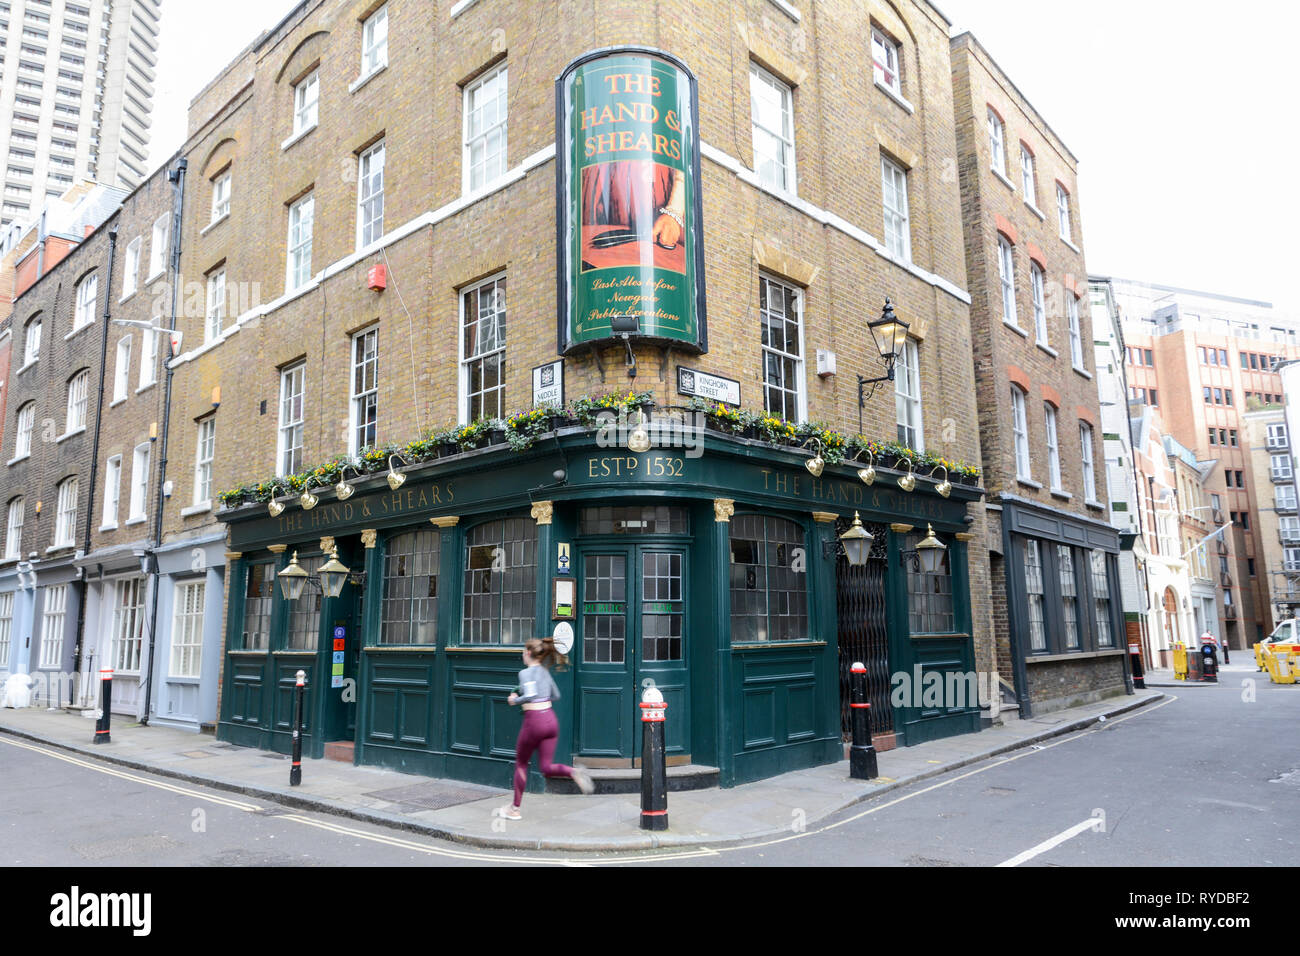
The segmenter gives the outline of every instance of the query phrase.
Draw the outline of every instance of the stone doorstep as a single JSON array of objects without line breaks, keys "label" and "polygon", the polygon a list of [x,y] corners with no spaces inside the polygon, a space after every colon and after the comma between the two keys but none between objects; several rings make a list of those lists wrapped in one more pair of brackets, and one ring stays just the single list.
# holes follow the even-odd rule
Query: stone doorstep
[{"label": "stone doorstep", "polygon": [[[641,770],[636,768],[585,768],[595,785],[595,795],[633,794],[641,792]],[[668,793],[717,788],[719,784],[719,768],[702,765],[688,764],[667,767]],[[546,794],[579,794],[580,790],[574,782],[567,778],[545,778]]]}]

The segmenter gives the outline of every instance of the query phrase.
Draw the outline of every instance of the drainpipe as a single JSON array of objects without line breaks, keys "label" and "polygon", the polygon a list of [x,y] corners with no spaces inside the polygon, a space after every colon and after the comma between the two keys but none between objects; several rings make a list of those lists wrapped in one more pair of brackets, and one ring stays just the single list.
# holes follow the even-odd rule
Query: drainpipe
[{"label": "drainpipe", "polygon": [[[164,407],[155,513],[153,533],[149,545],[150,573],[153,578],[144,710],[140,723],[148,725],[151,710],[160,580],[156,550],[161,543],[169,432],[173,370],[169,335],[168,344],[169,356],[165,364]],[[182,156],[167,177],[174,187],[174,198],[172,224],[171,273],[172,282],[169,333],[176,330],[176,312],[180,280],[181,230],[183,211],[183,193],[187,159]]]},{"label": "drainpipe", "polygon": [[[89,480],[90,484],[83,549],[84,556],[91,553],[93,518],[97,483],[103,401],[106,372],[106,359],[112,300],[111,289],[117,237],[117,229],[115,225],[108,233],[109,248],[101,340],[100,364],[98,380],[98,396],[92,445],[92,456]],[[79,602],[73,669],[73,682],[79,672],[83,651],[86,600],[89,590],[88,575],[83,577],[81,584],[81,598]],[[90,687],[94,688],[94,681],[89,681]]]}]

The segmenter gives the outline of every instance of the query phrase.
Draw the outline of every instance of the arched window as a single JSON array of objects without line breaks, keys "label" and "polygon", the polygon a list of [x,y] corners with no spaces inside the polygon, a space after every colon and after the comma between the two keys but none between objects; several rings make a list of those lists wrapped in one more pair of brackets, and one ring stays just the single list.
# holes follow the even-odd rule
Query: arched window
[{"label": "arched window", "polygon": [[94,322],[97,298],[97,274],[92,273],[81,280],[77,287],[76,304],[73,327],[74,331]]},{"label": "arched window", "polygon": [[15,460],[30,456],[36,406],[35,402],[27,402],[18,409],[14,456]]},{"label": "arched window", "polygon": [[67,403],[67,412],[65,433],[71,433],[86,427],[87,418],[89,370],[83,369],[72,377],[68,382]]},{"label": "arched window", "polygon": [[536,550],[536,524],[529,518],[508,518],[478,525],[468,531],[466,541],[467,555],[464,585],[462,642],[466,644],[522,644],[533,636],[537,585]]},{"label": "arched window", "polygon": [[36,361],[39,357],[42,331],[42,320],[39,314],[28,321],[25,332],[24,357],[23,365],[26,365]]},{"label": "arched window", "polygon": [[56,525],[54,547],[72,546],[74,544],[77,516],[78,490],[78,479],[74,476],[66,479],[58,486]]},{"label": "arched window", "polygon": [[4,549],[4,556],[5,560],[21,558],[22,533],[25,511],[25,502],[23,496],[17,496],[9,502],[7,510],[7,528]]},{"label": "arched window", "polygon": [[808,549],[805,531],[798,523],[783,518],[754,515],[736,515],[730,522],[730,555],[731,638],[733,643],[806,640],[808,636]]},{"label": "arched window", "polygon": [[440,557],[440,532],[430,529],[396,535],[388,539],[384,561],[384,592],[382,610],[382,623],[379,644],[432,645],[437,643],[438,584]]}]

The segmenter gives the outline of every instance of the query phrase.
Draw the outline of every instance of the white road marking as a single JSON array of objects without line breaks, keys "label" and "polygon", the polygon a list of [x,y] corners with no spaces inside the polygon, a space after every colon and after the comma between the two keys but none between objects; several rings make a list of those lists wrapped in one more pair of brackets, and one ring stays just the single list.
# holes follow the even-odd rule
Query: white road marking
[{"label": "white road marking", "polygon": [[1053,837],[997,865],[999,867],[1015,867],[1037,856],[1050,850],[1072,838],[1090,829],[1096,829],[1100,821],[1093,817],[1076,824]]}]

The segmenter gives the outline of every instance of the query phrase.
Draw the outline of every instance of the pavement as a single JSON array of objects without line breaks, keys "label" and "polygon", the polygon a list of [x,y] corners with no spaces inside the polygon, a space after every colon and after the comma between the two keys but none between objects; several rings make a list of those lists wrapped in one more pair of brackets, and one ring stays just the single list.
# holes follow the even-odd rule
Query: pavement
[{"label": "pavement", "polygon": [[[1220,658],[1219,671],[1220,679],[1217,683],[1175,679],[1173,669],[1150,668],[1146,671],[1144,682],[1148,688],[1211,688],[1231,682],[1235,686],[1239,687],[1241,678],[1235,675],[1260,673],[1255,663],[1253,651],[1249,649],[1242,651],[1235,649],[1232,653],[1234,658],[1232,664],[1223,664]],[[1263,674],[1263,679],[1268,680],[1267,674]]]},{"label": "pavement", "polygon": [[735,787],[669,793],[669,830],[655,833],[639,830],[640,794],[594,795],[526,794],[521,809],[523,821],[496,819],[491,811],[510,802],[509,791],[329,760],[304,760],[301,786],[289,788],[289,760],[282,755],[215,741],[213,737],[160,726],[143,726],[115,718],[109,744],[93,746],[94,722],[78,713],[34,708],[0,710],[0,732],[121,766],[300,808],[480,846],[510,849],[608,851],[723,844],[783,836],[881,794],[1141,708],[1167,696],[1149,689],[1025,720],[1016,718],[979,732],[898,748],[878,755],[879,777],[870,781],[850,779],[847,760]]}]

